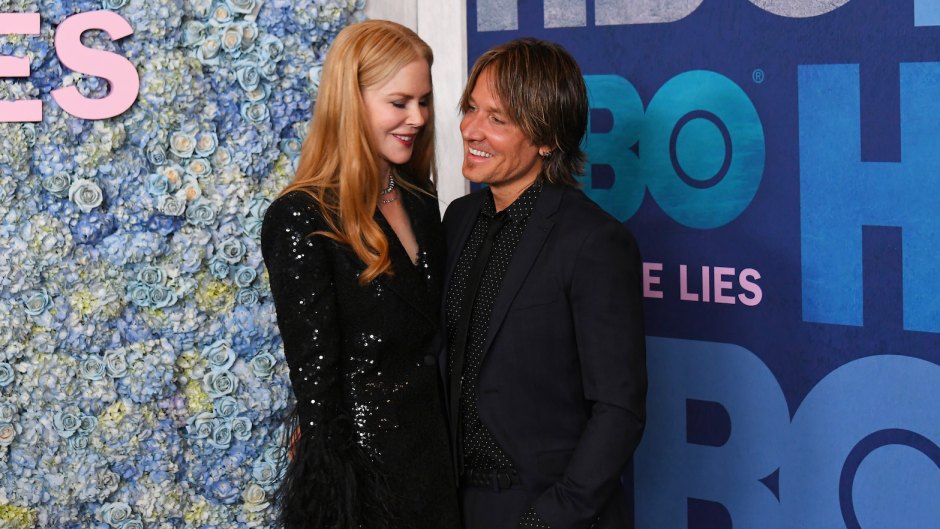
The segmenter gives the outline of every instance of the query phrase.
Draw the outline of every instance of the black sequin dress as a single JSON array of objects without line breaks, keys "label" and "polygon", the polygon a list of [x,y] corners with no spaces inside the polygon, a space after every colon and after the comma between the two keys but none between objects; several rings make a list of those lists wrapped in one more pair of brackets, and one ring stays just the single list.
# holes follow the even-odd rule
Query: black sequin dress
[{"label": "black sequin dress", "polygon": [[284,527],[319,529],[459,529],[460,525],[437,362],[442,336],[439,315],[443,244],[438,203],[433,197],[400,192],[419,246],[418,264],[413,264],[384,217],[378,211],[375,218],[388,238],[394,276],[382,276],[363,287],[357,281],[364,266],[351,249],[315,232],[328,229],[316,200],[302,192],[291,192],[276,199],[267,210],[260,237],[296,402],[295,417],[302,429],[280,495]]}]

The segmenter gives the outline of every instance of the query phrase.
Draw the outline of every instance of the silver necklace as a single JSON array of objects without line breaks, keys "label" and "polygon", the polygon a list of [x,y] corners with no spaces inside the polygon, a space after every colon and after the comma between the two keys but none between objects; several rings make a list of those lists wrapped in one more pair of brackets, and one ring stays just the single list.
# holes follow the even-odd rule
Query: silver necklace
[{"label": "silver necklace", "polygon": [[[396,187],[396,181],[393,173],[391,168],[388,173],[388,184],[386,188],[380,192],[380,197],[392,193]],[[394,197],[386,199],[381,197],[380,199],[381,204],[387,204],[398,200],[399,196],[396,194]]]}]

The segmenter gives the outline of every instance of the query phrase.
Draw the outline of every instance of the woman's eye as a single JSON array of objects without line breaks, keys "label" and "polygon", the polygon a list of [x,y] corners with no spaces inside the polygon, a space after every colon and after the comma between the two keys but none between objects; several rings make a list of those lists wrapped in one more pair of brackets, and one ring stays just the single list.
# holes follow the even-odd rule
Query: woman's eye
[{"label": "woman's eye", "polygon": [[419,101],[419,105],[423,107],[428,107],[430,103],[430,101],[426,99],[423,99]]},{"label": "woman's eye", "polygon": [[407,106],[406,105],[404,102],[394,101],[396,102],[392,102],[392,105],[397,108],[402,109],[403,109]]}]

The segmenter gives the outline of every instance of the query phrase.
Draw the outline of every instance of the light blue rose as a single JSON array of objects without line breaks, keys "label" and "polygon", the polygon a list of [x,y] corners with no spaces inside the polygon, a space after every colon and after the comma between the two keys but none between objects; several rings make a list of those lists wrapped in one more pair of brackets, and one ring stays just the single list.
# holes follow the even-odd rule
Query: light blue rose
[{"label": "light blue rose", "polygon": [[21,129],[24,141],[28,147],[33,147],[37,139],[37,129],[34,123],[25,123],[21,125]]},{"label": "light blue rose", "polygon": [[243,118],[251,123],[258,124],[267,121],[270,115],[267,105],[259,101],[254,102],[250,101],[242,103],[240,110],[240,114]]},{"label": "light blue rose", "polygon": [[94,355],[90,355],[83,360],[79,367],[79,372],[82,377],[93,381],[102,380],[106,371],[105,362],[100,356]]},{"label": "light blue rose", "polygon": [[203,255],[203,250],[201,247],[191,246],[186,246],[181,256],[180,270],[190,274],[194,273],[200,269],[202,265]]},{"label": "light blue rose", "polygon": [[146,148],[146,155],[149,162],[154,165],[159,166],[167,162],[166,152],[162,144],[153,140]]},{"label": "light blue rose", "polygon": [[263,36],[258,44],[259,52],[262,58],[275,63],[280,61],[283,57],[285,47],[283,41],[274,35],[268,34]]},{"label": "light blue rose", "polygon": [[261,80],[261,74],[260,70],[256,64],[244,63],[237,68],[236,77],[240,86],[247,91],[251,91],[258,87]]},{"label": "light blue rose", "polygon": [[242,49],[245,51],[252,49],[259,35],[258,25],[251,21],[243,20],[241,24],[243,36],[242,41]]},{"label": "light blue rose", "polygon": [[315,65],[309,69],[307,77],[310,89],[315,93],[318,92],[320,82],[322,73],[322,65]]},{"label": "light blue rose", "polygon": [[230,419],[236,416],[240,412],[240,407],[237,400],[233,397],[229,396],[221,397],[213,401],[213,408],[216,416],[222,418]]},{"label": "light blue rose", "polygon": [[160,198],[159,207],[161,213],[170,216],[182,216],[186,210],[186,201],[175,195],[165,195]]},{"label": "light blue rose", "polygon": [[193,14],[198,18],[206,18],[209,16],[211,7],[212,7],[214,0],[191,0],[191,7],[193,10]]},{"label": "light blue rose", "polygon": [[206,227],[211,225],[215,222],[217,214],[215,209],[211,202],[203,199],[197,199],[189,204],[186,210],[186,218],[187,222],[195,226]]},{"label": "light blue rose", "polygon": [[218,3],[213,8],[210,14],[210,23],[220,27],[225,25],[234,20],[234,12],[229,5],[222,3]]},{"label": "light blue rose", "polygon": [[218,167],[224,167],[230,165],[232,162],[233,158],[230,148],[222,146],[218,148],[212,157],[212,162],[213,166]]},{"label": "light blue rose", "polygon": [[230,267],[227,263],[219,259],[213,259],[209,265],[209,270],[211,274],[214,278],[219,280],[223,279],[227,277],[229,273]]},{"label": "light blue rose", "polygon": [[223,29],[221,36],[221,48],[227,53],[233,56],[239,56],[241,52],[241,46],[243,37],[243,33],[239,24],[230,24]]},{"label": "light blue rose", "polygon": [[151,286],[162,285],[166,279],[166,273],[162,268],[153,266],[146,266],[138,271],[137,277],[138,281]]},{"label": "light blue rose", "polygon": [[121,378],[127,375],[128,365],[126,358],[126,354],[124,350],[114,350],[106,352],[104,359],[106,367],[106,373],[113,378]]},{"label": "light blue rose", "polygon": [[82,415],[80,418],[80,425],[78,429],[79,433],[87,435],[93,432],[96,428],[98,424],[98,420],[95,416],[89,415]]},{"label": "light blue rose", "polygon": [[127,286],[127,297],[131,302],[140,307],[150,307],[150,293],[151,287],[146,284],[139,281],[130,281]]},{"label": "light blue rose", "polygon": [[196,56],[199,61],[206,65],[217,65],[220,61],[218,56],[221,50],[221,42],[219,34],[210,34],[200,44],[196,51]]},{"label": "light blue rose", "polygon": [[129,519],[122,523],[118,529],[145,529],[142,520],[138,517],[134,517],[136,518]]},{"label": "light blue rose", "polygon": [[16,406],[8,402],[0,402],[0,422],[12,423],[17,410]]},{"label": "light blue rose", "polygon": [[78,434],[67,438],[67,444],[70,450],[74,451],[78,451],[83,450],[87,448],[88,441],[88,437],[85,435]]},{"label": "light blue rose", "polygon": [[103,0],[102,5],[104,9],[112,10],[116,10],[121,8],[128,4],[128,0]]},{"label": "light blue rose", "polygon": [[0,387],[5,387],[12,383],[15,377],[15,372],[12,366],[8,363],[4,362],[0,362]]},{"label": "light blue rose", "polygon": [[217,256],[223,260],[230,264],[237,264],[244,256],[246,252],[245,246],[238,238],[230,237],[221,242],[218,249]]},{"label": "light blue rose", "polygon": [[174,191],[177,186],[172,183],[165,175],[158,173],[148,175],[145,187],[149,194],[155,196],[162,196]]},{"label": "light blue rose", "polygon": [[278,466],[275,462],[258,459],[253,463],[252,474],[253,479],[258,482],[259,485],[266,486],[272,485],[279,481],[280,477],[278,469]]},{"label": "light blue rose", "polygon": [[22,300],[24,307],[25,313],[30,316],[38,316],[45,312],[52,304],[51,298],[44,289],[36,291],[30,291],[22,296]]},{"label": "light blue rose", "polygon": [[193,47],[199,45],[204,39],[206,35],[206,28],[205,24],[198,20],[188,20],[183,24],[182,39],[183,45],[187,47]]},{"label": "light blue rose", "polygon": [[262,353],[255,356],[250,362],[251,369],[256,376],[263,379],[269,379],[273,376],[273,372],[276,362],[274,356],[269,353]]},{"label": "light blue rose", "polygon": [[195,136],[183,131],[176,131],[170,137],[170,152],[180,158],[188,158],[192,156],[195,151],[196,144],[196,140]]},{"label": "light blue rose", "polygon": [[242,491],[227,478],[222,478],[214,482],[209,485],[210,493],[221,503],[225,505],[231,505],[237,502]]},{"label": "light blue rose", "polygon": [[212,412],[202,412],[187,419],[187,433],[190,437],[198,439],[207,439],[211,434],[213,429],[212,422],[215,416]]},{"label": "light blue rose", "polygon": [[69,186],[68,197],[83,212],[87,213],[100,205],[103,201],[103,194],[101,189],[95,182],[85,179],[77,179]]},{"label": "light blue rose", "polygon": [[244,234],[249,237],[257,240],[260,236],[260,234],[263,224],[262,218],[254,217],[241,218],[241,222]]},{"label": "light blue rose", "polygon": [[257,0],[225,0],[225,2],[235,13],[244,14],[248,14],[252,13],[257,5]]},{"label": "light blue rose", "polygon": [[235,417],[231,423],[231,427],[232,435],[238,440],[245,441],[250,438],[252,426],[251,421],[245,417]]},{"label": "light blue rose", "polygon": [[263,78],[269,81],[274,81],[277,77],[277,63],[270,61],[260,63],[259,70]]},{"label": "light blue rose", "polygon": [[81,420],[78,414],[67,410],[63,410],[56,413],[53,417],[53,426],[56,432],[63,438],[69,438],[77,432],[81,424]]},{"label": "light blue rose", "polygon": [[13,441],[17,434],[16,429],[12,423],[0,421],[0,447],[5,447],[11,445]]},{"label": "light blue rose", "polygon": [[206,359],[211,370],[216,371],[226,371],[233,366],[237,358],[237,356],[231,348],[230,343],[225,340],[219,340],[203,348],[202,355]]},{"label": "light blue rose", "polygon": [[236,302],[241,305],[250,306],[258,303],[260,299],[260,294],[254,287],[249,287],[240,289],[236,292]]},{"label": "light blue rose", "polygon": [[302,144],[299,139],[293,138],[287,138],[279,141],[279,147],[282,152],[289,157],[293,158],[300,155]]},{"label": "light blue rose", "polygon": [[237,268],[234,275],[234,281],[237,286],[242,288],[250,286],[257,276],[257,271],[252,267],[246,266],[242,266]]},{"label": "light blue rose", "polygon": [[255,217],[263,218],[267,210],[271,203],[271,200],[262,196],[255,196],[249,203],[249,214]]},{"label": "light blue rose", "polygon": [[237,389],[238,383],[237,377],[229,371],[212,371],[203,377],[204,388],[209,397],[215,399],[232,393]]},{"label": "light blue rose", "polygon": [[245,95],[249,102],[258,103],[262,103],[267,101],[270,94],[270,90],[267,84],[261,84],[254,89],[246,91]]},{"label": "light blue rose", "polygon": [[132,512],[129,504],[122,502],[115,502],[103,504],[98,512],[99,519],[104,522],[113,527],[118,527],[130,518]]},{"label": "light blue rose", "polygon": [[72,182],[71,176],[65,172],[58,172],[42,180],[42,187],[52,194],[61,197],[65,197],[67,194]]},{"label": "light blue rose", "polygon": [[233,435],[231,425],[226,421],[219,419],[215,419],[213,426],[213,430],[211,435],[208,440],[209,444],[218,449],[226,449],[230,447]]},{"label": "light blue rose", "polygon": [[178,295],[174,289],[163,286],[153,286],[149,293],[150,301],[150,307],[156,309],[165,308],[174,305],[178,300]]},{"label": "light blue rose", "polygon": [[203,131],[196,135],[197,142],[195,152],[196,156],[206,158],[212,155],[218,147],[218,137],[215,132]]},{"label": "light blue rose", "polygon": [[186,166],[186,172],[190,175],[194,176],[198,178],[208,176],[213,171],[210,162],[204,158],[192,158]]}]

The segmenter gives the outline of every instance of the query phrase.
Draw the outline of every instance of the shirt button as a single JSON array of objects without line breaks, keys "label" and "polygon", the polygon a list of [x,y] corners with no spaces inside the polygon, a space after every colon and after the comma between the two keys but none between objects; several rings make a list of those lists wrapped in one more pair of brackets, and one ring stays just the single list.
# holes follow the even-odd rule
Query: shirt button
[{"label": "shirt button", "polygon": [[433,366],[437,364],[437,360],[434,356],[429,354],[424,357],[424,364],[427,366]]}]

